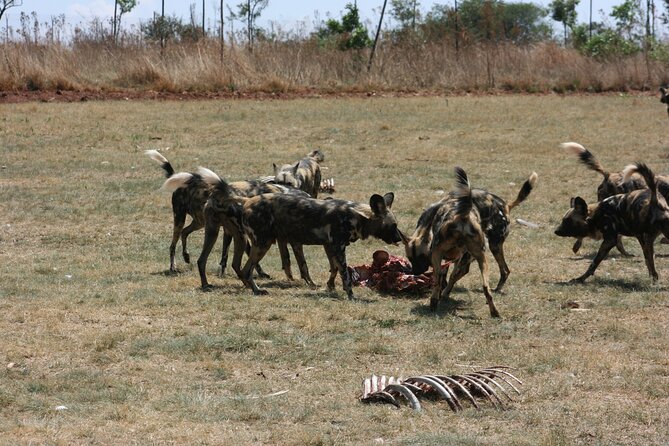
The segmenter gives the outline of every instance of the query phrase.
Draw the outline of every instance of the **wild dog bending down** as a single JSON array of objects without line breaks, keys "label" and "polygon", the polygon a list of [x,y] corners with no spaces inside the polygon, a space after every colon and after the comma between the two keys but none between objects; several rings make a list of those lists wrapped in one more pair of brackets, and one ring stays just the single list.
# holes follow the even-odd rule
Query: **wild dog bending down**
[{"label": "wild dog bending down", "polygon": [[275,183],[283,184],[297,188],[307,193],[313,198],[317,198],[318,193],[321,182],[321,170],[320,165],[325,159],[323,153],[319,150],[313,150],[304,158],[293,165],[287,164],[280,167],[273,163]]},{"label": "wild dog bending down", "polygon": [[[597,189],[597,201],[601,201],[609,197],[614,195],[627,193],[636,190],[643,189],[647,187],[646,183],[641,175],[633,175],[628,178],[624,178],[623,172],[610,172],[604,169],[602,165],[591,152],[578,143],[573,142],[561,143],[561,147],[577,155],[580,161],[590,169],[601,174],[604,177]],[[667,199],[669,199],[669,177],[658,175],[657,178],[660,193]],[[630,257],[631,256],[625,249],[620,238],[616,245],[619,252],[624,256]],[[582,245],[582,238],[577,238],[571,250],[576,254]]]},{"label": "wild dog bending down", "polygon": [[[535,186],[538,176],[534,171],[522,186],[516,198],[511,204],[507,204],[504,200],[496,195],[481,189],[471,189],[471,195],[474,205],[479,213],[481,224],[487,238],[490,249],[498,265],[500,273],[500,278],[495,291],[500,293],[511,272],[505,260],[503,245],[509,234],[510,224],[510,211],[524,201],[529,195]],[[406,254],[412,264],[413,274],[422,274],[428,269],[431,263],[430,256],[430,247],[433,236],[434,227],[457,203],[457,192],[451,194],[443,200],[433,204],[425,210],[419,219],[413,235],[406,241],[405,248]],[[463,260],[457,264],[449,280],[448,291],[450,291],[458,280],[468,273],[470,264],[474,259],[466,252]]]},{"label": "wild dog bending down", "polygon": [[572,280],[572,282],[583,282],[592,275],[598,266],[616,244],[619,235],[636,237],[641,245],[648,270],[654,283],[659,278],[654,265],[654,254],[653,241],[661,233],[669,237],[669,210],[665,198],[657,192],[658,186],[654,173],[644,164],[639,163],[625,167],[624,172],[625,182],[634,174],[642,175],[649,188],[611,196],[596,204],[589,212],[587,203],[579,196],[572,201],[572,207],[565,215],[554,233],[559,236],[603,238],[601,246],[586,272],[581,276]]},{"label": "wild dog bending down", "polygon": [[[443,260],[457,261],[458,264],[464,262],[468,264],[471,260],[464,258],[467,253],[476,260],[480,268],[483,285],[483,291],[492,317],[499,317],[499,313],[495,306],[488,282],[488,267],[485,255],[485,236],[482,228],[480,215],[473,202],[472,191],[467,175],[463,169],[456,167],[456,200],[433,226],[433,235],[430,250],[431,265],[435,274],[435,283],[430,301],[431,310],[436,310],[442,294],[443,279],[448,269],[442,270],[441,265]],[[448,286],[442,296],[447,298],[452,288],[450,280]]]},{"label": "wild dog bending down", "polygon": [[[241,275],[245,285],[251,288],[255,294],[266,294],[266,290],[259,289],[252,277],[252,269],[263,257],[269,248],[275,241],[300,245],[322,245],[330,264],[330,277],[327,283],[328,290],[334,289],[334,281],[338,271],[349,298],[353,299],[352,282],[347,266],[345,250],[347,245],[359,239],[365,239],[371,236],[379,238],[387,243],[399,243],[403,238],[391,209],[394,199],[394,193],[387,193],[383,197],[377,194],[371,195],[369,206],[339,199],[321,200],[284,194],[266,194],[244,200],[243,215],[243,227],[251,242],[251,251]],[[297,258],[298,263],[305,260]]]},{"label": "wild dog bending down", "polygon": [[[224,228],[226,236],[230,235],[235,243],[232,265],[233,269],[240,278],[244,277],[241,268],[241,259],[244,251],[248,245],[242,226],[242,203],[250,197],[271,193],[279,195],[283,194],[306,198],[307,194],[299,190],[276,184],[269,184],[261,181],[241,182],[228,183],[210,170],[200,167],[197,173],[211,188],[211,194],[204,208],[205,236],[202,251],[197,263],[200,276],[202,289],[207,290],[211,288],[206,276],[206,265],[208,257],[215,243],[219,233],[220,227]],[[300,244],[292,244],[293,250],[299,266],[301,276],[310,286],[315,286],[309,275]],[[288,279],[293,280],[290,264],[290,259],[286,243],[281,240],[278,244],[281,257],[282,267]],[[254,265],[256,271],[259,264],[257,261]]]}]

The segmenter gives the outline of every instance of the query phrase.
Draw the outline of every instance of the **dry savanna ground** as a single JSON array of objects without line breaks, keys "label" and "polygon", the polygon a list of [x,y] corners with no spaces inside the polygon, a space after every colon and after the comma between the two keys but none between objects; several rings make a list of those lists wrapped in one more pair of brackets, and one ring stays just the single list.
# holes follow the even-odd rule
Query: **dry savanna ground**
[{"label": "dry savanna ground", "polygon": [[[571,240],[557,238],[552,232],[574,194],[592,201],[599,178],[557,147],[570,139],[587,145],[611,171],[639,158],[659,172],[669,173],[667,115],[655,97],[613,95],[578,97],[536,96],[255,101],[38,103],[0,106],[0,443],[5,444],[184,444],[505,444],[528,445],[597,444],[666,444],[669,440],[669,246],[656,244],[659,285],[650,284],[636,240],[625,241],[635,258],[612,256],[584,286],[564,283],[583,272],[598,245],[586,241],[580,255],[571,254]],[[512,270],[505,294],[495,296],[502,320],[490,319],[475,269],[454,289],[454,303],[433,314],[426,309],[426,297],[392,297],[357,288],[358,301],[347,301],[338,278],[335,294],[284,280],[275,247],[263,262],[273,279],[261,281],[271,294],[254,298],[233,276],[215,277],[219,243],[209,261],[210,280],[218,286],[212,293],[199,292],[197,272],[179,259],[180,275],[166,276],[171,220],[170,196],[160,191],[162,171],[141,152],[160,147],[179,171],[204,165],[232,180],[271,174],[271,163],[291,162],[316,146],[326,152],[325,176],[336,178],[337,196],[366,202],[372,193],[396,192],[395,215],[408,233],[423,208],[452,186],[454,165],[464,166],[474,183],[510,200],[533,170],[540,174],[537,189],[511,216],[540,224],[537,230],[514,224],[505,251]],[[428,402],[421,413],[358,402],[362,379],[371,374],[459,373],[492,364],[508,364],[525,383],[521,395],[505,411],[468,409],[453,415],[444,403]],[[349,264],[367,263],[383,241],[357,241],[348,251]],[[324,285],[328,264],[320,247],[306,247],[313,279]],[[202,231],[190,238],[191,255],[199,255]],[[577,311],[561,307],[575,299],[581,305]],[[491,282],[495,284],[499,274],[492,263]]]}]

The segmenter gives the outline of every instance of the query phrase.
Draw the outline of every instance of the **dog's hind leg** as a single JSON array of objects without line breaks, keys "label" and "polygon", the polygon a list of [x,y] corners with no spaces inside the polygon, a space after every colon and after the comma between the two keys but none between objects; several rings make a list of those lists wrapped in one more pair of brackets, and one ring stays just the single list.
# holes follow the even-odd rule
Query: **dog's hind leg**
[{"label": "dog's hind leg", "polygon": [[211,287],[207,280],[206,273],[206,268],[207,260],[219,234],[220,228],[218,221],[208,221],[205,228],[205,236],[202,251],[197,261],[198,269],[201,281],[201,287],[204,291],[210,289]]},{"label": "dog's hind leg", "polygon": [[504,286],[510,274],[510,269],[507,264],[505,259],[503,247],[503,243],[489,245],[490,250],[498,265],[500,274],[500,278],[494,292],[501,293]]},{"label": "dog's hind leg", "polygon": [[492,294],[491,294],[489,286],[488,273],[488,267],[484,252],[481,250],[471,254],[475,258],[478,263],[481,273],[482,280],[483,284],[483,290],[489,309],[491,317],[500,317],[499,313],[495,306]]},{"label": "dog's hind leg", "polygon": [[592,261],[587,271],[582,275],[577,278],[571,280],[570,282],[575,283],[582,283],[589,277],[594,273],[601,261],[605,259],[610,251],[617,244],[617,240],[616,236],[611,238],[605,238],[602,243],[595,257]]},{"label": "dog's hind leg", "polygon": [[453,271],[448,279],[446,287],[442,292],[440,298],[446,299],[449,297],[452,290],[457,282],[469,272],[471,262],[474,260],[470,254],[467,251],[456,263],[454,267]]},{"label": "dog's hind leg", "polygon": [[[277,240],[277,245],[280,253],[281,261],[282,268],[288,280],[293,281],[294,279],[291,268],[291,262],[289,253],[286,242]],[[299,266],[299,259],[298,264]]]},{"label": "dog's hind leg", "polygon": [[300,274],[302,279],[311,287],[316,287],[316,285],[311,278],[306,261],[303,250],[303,245],[299,244],[291,244],[292,248],[294,254],[300,270]]},{"label": "dog's hind leg", "polygon": [[658,274],[655,268],[654,261],[654,248],[653,244],[656,237],[650,234],[645,234],[637,238],[642,248],[645,261],[648,271],[653,283],[656,283],[658,280]]},{"label": "dog's hind leg", "polygon": [[266,254],[271,246],[271,243],[263,246],[253,245],[251,247],[249,257],[244,267],[241,271],[241,278],[246,287],[250,287],[255,295],[265,295],[269,293],[267,291],[258,287],[253,277],[253,271],[254,269]]},{"label": "dog's hind leg", "polygon": [[184,226],[186,218],[186,212],[176,211],[174,214],[173,233],[172,240],[170,246],[170,272],[176,272],[175,255],[176,247],[177,243],[181,236]]},{"label": "dog's hind leg", "polygon": [[204,226],[203,216],[195,216],[190,224],[181,231],[182,251],[182,255],[186,263],[190,263],[190,256],[187,247],[187,238],[191,233],[200,229]]},{"label": "dog's hind leg", "polygon": [[223,242],[222,247],[222,254],[220,264],[220,276],[223,277],[225,273],[225,270],[227,266],[229,247],[232,242],[233,238],[228,232],[224,230]]}]

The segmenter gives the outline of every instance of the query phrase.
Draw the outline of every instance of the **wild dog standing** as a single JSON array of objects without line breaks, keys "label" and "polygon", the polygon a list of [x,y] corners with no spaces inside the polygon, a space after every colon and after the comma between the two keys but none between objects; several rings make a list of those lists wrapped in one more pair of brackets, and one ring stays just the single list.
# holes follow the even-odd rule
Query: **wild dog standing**
[{"label": "wild dog standing", "polygon": [[275,181],[280,184],[285,184],[302,190],[308,194],[313,198],[317,198],[318,193],[321,182],[321,170],[320,165],[325,159],[323,153],[319,150],[313,150],[304,158],[293,165],[287,164],[280,167],[273,163]]},{"label": "wild dog standing", "polygon": [[[604,177],[597,189],[597,201],[601,201],[613,195],[628,193],[635,190],[643,189],[647,187],[646,183],[641,175],[633,175],[628,178],[624,177],[623,172],[610,172],[604,169],[602,165],[591,152],[578,143],[573,142],[561,143],[561,147],[577,155],[580,161],[590,169],[601,174]],[[659,175],[656,177],[659,188],[659,192],[667,199],[669,199],[669,178],[666,176]],[[616,246],[619,252],[624,256],[630,257],[631,255],[625,249],[620,238]],[[582,238],[577,238],[572,249],[576,255],[582,245]]]},{"label": "wild dog standing", "polygon": [[[508,205],[504,200],[496,195],[481,189],[471,189],[471,194],[474,205],[478,211],[481,219],[481,225],[486,235],[490,249],[498,265],[500,273],[500,278],[495,291],[500,293],[511,272],[505,260],[503,245],[509,234],[510,224],[510,212],[527,198],[535,186],[538,176],[534,171],[523,184],[515,200]],[[435,222],[439,222],[445,213],[457,203],[456,193],[451,193],[447,198],[428,207],[420,217],[413,235],[408,239],[405,248],[406,254],[412,264],[413,274],[421,274],[427,270],[431,264],[430,257],[430,246]],[[462,277],[468,273],[470,264],[474,259],[465,253],[466,261],[458,263],[450,277],[449,282],[450,289]]]},{"label": "wild dog standing", "polygon": [[667,92],[665,87],[660,87],[659,90],[661,93],[661,95],[660,102],[667,105],[667,112],[669,115],[669,95],[667,95]]},{"label": "wild dog standing", "polygon": [[[270,184],[260,181],[228,183],[210,170],[203,168],[199,168],[197,173],[211,188],[211,194],[204,208],[205,236],[202,251],[197,263],[200,276],[202,289],[206,290],[210,288],[206,275],[206,265],[208,257],[215,243],[219,233],[220,227],[234,239],[235,245],[232,266],[238,276],[242,278],[241,259],[244,251],[247,246],[247,241],[242,226],[242,203],[249,197],[270,193],[292,195],[305,198],[307,194],[299,190],[276,184]],[[310,286],[315,286],[309,275],[301,245],[294,243],[292,247],[300,269],[301,276]],[[286,242],[280,241],[278,245],[281,257],[282,267],[288,279],[293,280]],[[260,263],[256,262],[253,267],[257,270]]]},{"label": "wild dog standing", "polygon": [[[456,167],[456,195],[455,202],[441,217],[439,221],[435,222],[430,250],[431,265],[435,274],[435,283],[430,301],[430,308],[435,311],[442,295],[443,276],[448,270],[442,270],[441,265],[444,260],[470,263],[464,256],[468,254],[476,260],[480,268],[483,285],[483,291],[492,317],[499,317],[499,313],[495,306],[488,282],[488,267],[485,255],[485,237],[481,224],[481,219],[478,211],[474,205],[471,188],[467,175],[463,169]],[[447,298],[452,288],[450,281],[447,287],[443,292],[443,297]]]},{"label": "wild dog standing", "polygon": [[271,245],[276,241],[302,245],[323,245],[330,264],[330,277],[327,283],[329,289],[334,289],[334,281],[338,271],[342,279],[343,287],[349,298],[353,298],[352,281],[347,268],[345,250],[347,245],[359,239],[365,239],[371,236],[381,239],[387,243],[397,243],[403,240],[391,209],[394,199],[394,193],[387,193],[384,197],[374,194],[370,199],[369,206],[339,199],[320,200],[283,194],[269,194],[257,196],[244,201],[243,213],[243,227],[251,242],[251,254],[240,275],[246,286],[252,288],[254,294],[266,294],[265,290],[258,288],[251,274],[254,265],[261,260]]},{"label": "wild dog standing", "polygon": [[[190,257],[187,247],[187,237],[193,232],[204,227],[204,217],[203,208],[210,194],[210,188],[200,177],[193,174],[182,173],[176,174],[171,164],[162,154],[155,150],[146,150],[145,154],[160,164],[169,180],[173,178],[172,182],[178,181],[183,183],[183,187],[172,189],[173,231],[172,240],[170,246],[170,272],[176,272],[175,255],[176,245],[180,237],[182,242],[182,254],[185,262],[190,264]],[[184,228],[187,214],[191,216],[192,220],[190,224]]]},{"label": "wild dog standing", "polygon": [[589,213],[587,203],[579,196],[572,201],[572,207],[564,216],[561,223],[555,230],[557,236],[603,238],[602,244],[585,274],[571,281],[583,283],[592,274],[611,249],[615,246],[620,235],[636,237],[642,248],[647,268],[654,283],[659,278],[654,265],[654,254],[653,241],[661,233],[669,237],[669,211],[665,198],[657,191],[658,185],[654,174],[644,163],[626,166],[624,173],[625,180],[637,173],[642,175],[649,188],[611,196],[596,204]]}]

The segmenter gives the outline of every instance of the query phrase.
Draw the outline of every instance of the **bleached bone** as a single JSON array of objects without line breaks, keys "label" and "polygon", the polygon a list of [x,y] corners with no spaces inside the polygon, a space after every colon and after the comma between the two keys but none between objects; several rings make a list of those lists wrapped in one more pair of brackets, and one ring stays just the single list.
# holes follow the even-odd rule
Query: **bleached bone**
[{"label": "bleached bone", "polygon": [[475,376],[482,380],[492,383],[511,401],[513,401],[513,400],[504,388],[491,377],[486,375],[473,372],[473,373],[468,374],[471,376]]},{"label": "bleached bone", "polygon": [[417,398],[408,388],[401,384],[392,384],[387,386],[385,390],[389,393],[395,392],[403,396],[409,403],[412,409],[419,411],[422,409],[420,403]]},{"label": "bleached bone", "polygon": [[453,411],[456,412],[458,411],[458,407],[453,400],[453,397],[450,392],[445,389],[443,385],[433,379],[426,376],[417,376],[415,377],[407,378],[406,381],[421,383],[426,384],[431,387],[441,396],[446,400]]}]

